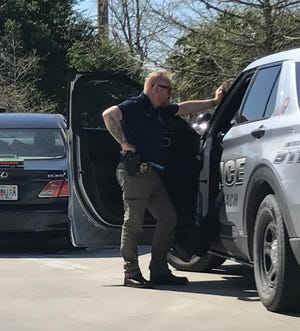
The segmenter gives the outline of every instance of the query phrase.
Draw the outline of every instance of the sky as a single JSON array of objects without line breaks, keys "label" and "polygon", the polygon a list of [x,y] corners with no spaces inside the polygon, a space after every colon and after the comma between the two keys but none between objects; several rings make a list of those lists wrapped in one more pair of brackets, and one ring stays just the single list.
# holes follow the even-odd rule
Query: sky
[{"label": "sky", "polygon": [[78,9],[80,11],[84,11],[86,16],[92,18],[96,18],[97,12],[97,0],[79,0],[80,2],[81,3],[74,8]]},{"label": "sky", "polygon": [[[95,22],[95,27],[97,24],[97,0],[78,0],[79,4],[75,6],[75,9],[81,12],[83,12],[84,16],[88,17],[90,19]],[[175,32],[173,31],[168,31],[163,37],[162,33],[160,38],[165,38],[167,44],[172,45],[174,41],[181,33],[182,32],[176,30]],[[166,54],[165,53],[163,57],[161,53],[157,52],[157,47],[161,47],[154,43],[153,44],[155,54],[157,54],[159,58],[160,59],[155,59],[157,55],[153,55],[152,58],[159,62],[160,60],[166,56]],[[185,16],[188,20],[188,15],[187,17],[189,11],[185,9]],[[168,52],[168,48],[166,47],[164,51],[164,53]],[[180,16],[180,12],[178,10],[177,14]],[[156,0],[160,2],[165,0]],[[183,16],[181,16],[182,20]]]}]

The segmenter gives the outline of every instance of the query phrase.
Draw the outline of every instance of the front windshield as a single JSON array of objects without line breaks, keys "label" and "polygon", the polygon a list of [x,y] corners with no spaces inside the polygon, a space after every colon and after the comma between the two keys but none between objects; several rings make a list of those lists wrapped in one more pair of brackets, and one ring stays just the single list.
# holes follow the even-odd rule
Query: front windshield
[{"label": "front windshield", "polygon": [[27,159],[52,158],[57,158],[65,155],[65,147],[61,131],[58,129],[0,129],[0,158],[13,158],[15,157]]}]

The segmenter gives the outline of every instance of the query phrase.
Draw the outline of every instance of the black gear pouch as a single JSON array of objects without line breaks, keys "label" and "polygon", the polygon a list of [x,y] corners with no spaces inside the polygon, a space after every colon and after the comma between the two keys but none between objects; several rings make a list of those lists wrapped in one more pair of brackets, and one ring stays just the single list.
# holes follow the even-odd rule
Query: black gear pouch
[{"label": "black gear pouch", "polygon": [[138,172],[140,164],[140,158],[138,154],[131,152],[133,151],[128,151],[123,155],[122,159],[123,165],[124,163],[124,168],[127,172],[129,176],[133,176],[134,175]]}]

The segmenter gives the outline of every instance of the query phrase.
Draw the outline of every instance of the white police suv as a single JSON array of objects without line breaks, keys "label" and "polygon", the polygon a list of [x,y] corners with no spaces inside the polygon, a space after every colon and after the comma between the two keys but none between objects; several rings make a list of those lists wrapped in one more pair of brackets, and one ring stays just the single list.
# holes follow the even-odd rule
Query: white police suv
[{"label": "white police suv", "polygon": [[[162,143],[167,166],[162,176],[179,216],[175,243],[169,255],[169,263],[180,270],[205,271],[218,267],[228,258],[253,266],[257,289],[260,299],[268,310],[279,312],[300,310],[300,192],[300,48],[268,56],[258,60],[246,67],[230,88],[210,120],[206,129],[201,121],[195,130],[178,116],[164,124]],[[118,245],[123,213],[121,193],[115,178],[115,170],[119,157],[119,146],[107,131],[101,117],[101,112],[109,106],[118,103],[128,96],[138,94],[141,87],[123,76],[105,73],[77,74],[71,84],[70,139],[71,148],[70,159],[71,168],[69,181],[71,186],[69,212],[73,242],[76,246],[95,247],[101,245]],[[140,243],[150,243],[155,221],[150,214],[145,213],[144,233]],[[203,116],[203,121],[207,120],[207,116]]]}]

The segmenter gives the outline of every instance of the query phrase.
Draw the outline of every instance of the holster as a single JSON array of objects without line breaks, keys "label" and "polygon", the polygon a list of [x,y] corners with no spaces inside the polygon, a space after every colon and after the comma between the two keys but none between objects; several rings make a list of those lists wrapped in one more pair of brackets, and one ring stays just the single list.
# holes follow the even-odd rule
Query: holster
[{"label": "holster", "polygon": [[140,161],[140,157],[138,154],[131,152],[133,151],[128,151],[121,157],[121,161],[123,164],[124,168],[127,172],[129,176],[133,176],[134,175],[139,171]]}]

